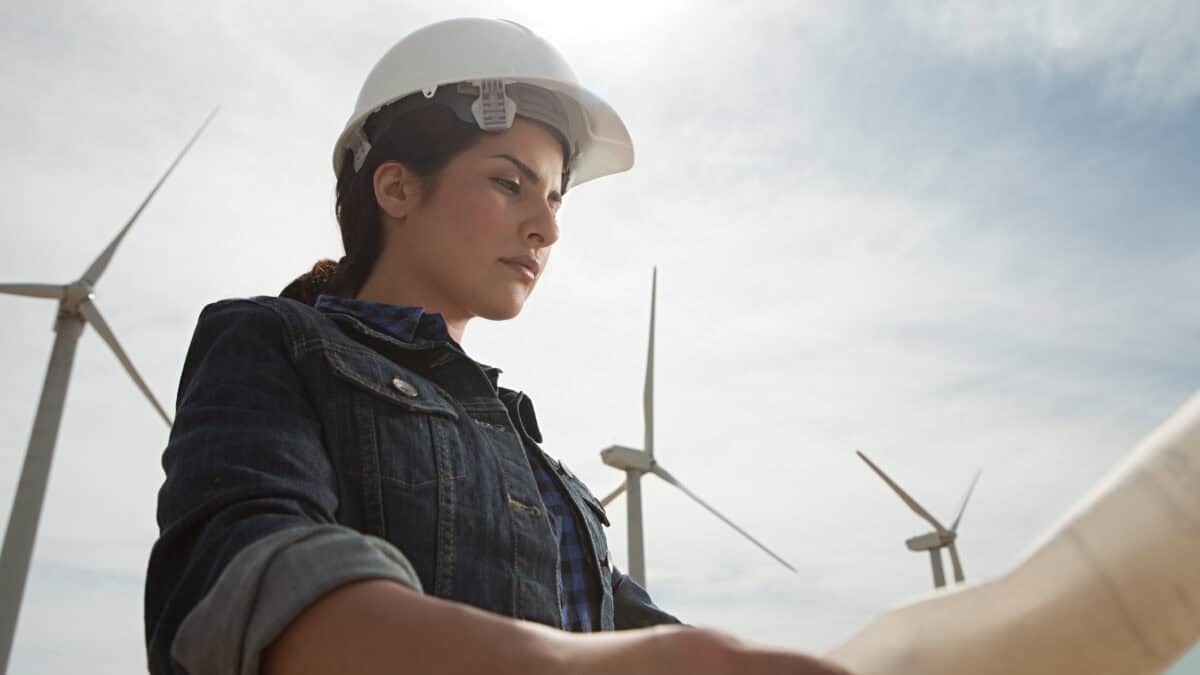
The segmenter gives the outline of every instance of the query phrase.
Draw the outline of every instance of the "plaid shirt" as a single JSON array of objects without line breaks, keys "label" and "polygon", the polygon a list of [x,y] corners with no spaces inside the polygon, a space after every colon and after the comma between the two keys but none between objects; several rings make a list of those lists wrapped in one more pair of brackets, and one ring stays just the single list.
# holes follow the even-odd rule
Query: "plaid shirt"
[{"label": "plaid shirt", "polygon": [[[601,591],[598,578],[588,572],[584,527],[570,506],[562,487],[545,465],[539,449],[526,446],[525,450],[544,505],[549,527],[558,544],[560,571],[558,579],[558,594],[561,599],[562,629],[574,632],[591,632],[599,629],[599,606]],[[443,317],[438,313],[427,314],[419,307],[405,307],[323,295],[317,299],[316,307],[352,315],[404,341],[409,341],[414,335],[433,340],[445,341],[461,349],[448,333]],[[501,370],[480,364],[495,386]]]}]

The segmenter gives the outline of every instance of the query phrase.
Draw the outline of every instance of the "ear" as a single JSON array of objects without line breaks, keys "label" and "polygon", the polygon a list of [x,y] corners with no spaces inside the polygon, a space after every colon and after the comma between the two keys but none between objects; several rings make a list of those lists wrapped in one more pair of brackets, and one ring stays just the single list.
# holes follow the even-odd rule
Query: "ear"
[{"label": "ear", "polygon": [[387,215],[398,220],[404,219],[420,199],[421,179],[411,170],[399,162],[384,162],[375,171],[373,178],[374,195],[381,210]]}]

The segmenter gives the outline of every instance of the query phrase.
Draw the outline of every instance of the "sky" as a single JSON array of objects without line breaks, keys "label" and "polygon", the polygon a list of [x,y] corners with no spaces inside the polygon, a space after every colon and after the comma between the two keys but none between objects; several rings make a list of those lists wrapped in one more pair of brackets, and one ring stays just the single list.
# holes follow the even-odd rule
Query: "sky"
[{"label": "sky", "polygon": [[[586,85],[618,110],[636,143],[636,167],[569,192],[560,213],[561,239],[535,295],[515,321],[470,324],[463,344],[472,357],[505,370],[502,382],[533,397],[548,450],[603,495],[621,481],[597,454],[609,444],[639,445],[651,270],[657,265],[656,454],[663,467],[798,568],[790,573],[671,487],[649,477],[644,482],[648,586],[657,603],[689,622],[812,653],[829,650],[885,610],[929,590],[929,561],[902,543],[927,529],[853,453],[863,450],[940,519],[951,520],[976,469],[983,473],[960,528],[959,547],[969,582],[998,577],[1018,563],[1033,540],[1200,387],[1200,227],[1200,5],[1189,0],[954,2],[438,2],[74,2],[0,4],[0,180],[0,281],[64,283],[77,278],[123,224],[208,112],[220,105],[216,119],[140,218],[97,287],[97,304],[159,399],[171,404],[195,319],[204,304],[226,297],[274,294],[318,258],[342,255],[332,209],[331,152],[369,68],[398,38],[434,20],[472,15],[517,19],[558,46]],[[10,673],[143,671],[142,589],[167,430],[92,330],[80,341]],[[7,518],[51,346],[54,308],[48,301],[1,296],[0,513]],[[624,568],[624,502],[610,506],[613,560]],[[1200,652],[1193,652],[1172,673],[1200,673]]]}]

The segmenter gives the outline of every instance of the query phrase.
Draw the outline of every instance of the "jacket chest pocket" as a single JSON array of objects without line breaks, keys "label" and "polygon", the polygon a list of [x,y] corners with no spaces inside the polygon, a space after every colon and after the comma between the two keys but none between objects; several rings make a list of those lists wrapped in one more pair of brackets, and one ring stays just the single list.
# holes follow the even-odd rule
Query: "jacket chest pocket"
[{"label": "jacket chest pocket", "polygon": [[584,483],[560,465],[558,472],[567,488],[571,492],[584,504],[583,513],[593,545],[595,554],[602,569],[607,569],[610,564],[606,536],[603,528],[610,525],[605,509],[598,499],[594,496]]},{"label": "jacket chest pocket", "polygon": [[344,387],[347,395],[339,415],[343,441],[335,452],[344,456],[346,473],[405,491],[415,491],[435,487],[439,481],[460,479],[467,475],[461,436],[457,429],[458,414],[445,393],[428,380],[395,364],[381,355],[364,350],[348,349],[326,349],[325,354],[339,389]]}]

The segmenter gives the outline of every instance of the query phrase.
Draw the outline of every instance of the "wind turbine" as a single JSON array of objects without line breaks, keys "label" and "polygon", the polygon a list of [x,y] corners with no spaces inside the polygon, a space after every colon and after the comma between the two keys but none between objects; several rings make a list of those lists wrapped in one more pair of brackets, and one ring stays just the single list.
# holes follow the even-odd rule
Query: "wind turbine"
[{"label": "wind turbine", "polygon": [[957,529],[968,501],[979,478],[981,472],[977,471],[964,498],[957,515],[951,527],[947,529],[935,518],[893,481],[859,450],[857,455],[895,491],[906,504],[919,516],[931,524],[936,530],[906,540],[906,547],[915,552],[928,551],[930,556],[935,588],[945,587],[945,577],[940,550],[944,548],[948,549],[951,560],[956,584],[965,581],[956,546]]},{"label": "wind turbine", "polygon": [[214,109],[184,147],[117,235],[78,279],[65,285],[33,283],[15,284],[0,284],[0,293],[58,300],[58,309],[54,330],[56,335],[35,419],[0,554],[0,673],[6,672],[29,567],[77,343],[85,325],[90,323],[110,348],[138,387],[167,425],[171,425],[170,417],[154,396],[111,330],[95,302],[94,287],[103,275],[122,240],[150,201],[214,116]]},{"label": "wind turbine", "polygon": [[794,573],[795,568],[699,497],[680,482],[656,461],[654,455],[653,377],[654,367],[656,290],[657,268],[653,272],[648,354],[643,399],[644,423],[644,449],[635,449],[617,445],[611,446],[601,451],[601,458],[604,463],[626,472],[626,479],[601,501],[606,506],[623,492],[627,492],[629,575],[642,587],[646,587],[642,506],[641,477],[648,473],[653,474],[681,491]]}]

